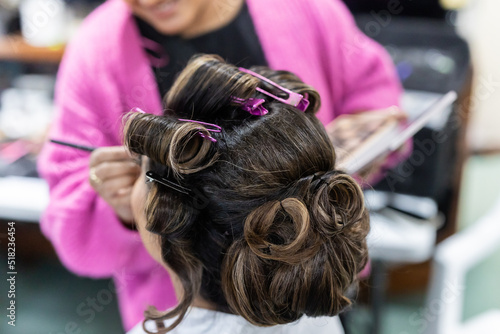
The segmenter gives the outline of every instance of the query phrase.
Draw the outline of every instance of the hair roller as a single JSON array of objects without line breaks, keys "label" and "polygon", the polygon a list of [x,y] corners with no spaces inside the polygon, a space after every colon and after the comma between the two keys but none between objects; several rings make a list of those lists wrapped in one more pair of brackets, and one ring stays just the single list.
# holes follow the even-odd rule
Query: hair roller
[{"label": "hair roller", "polygon": [[124,131],[126,140],[125,144],[129,150],[137,154],[146,155],[153,160],[171,168],[175,175],[184,174],[189,174],[197,172],[213,164],[217,158],[216,149],[211,141],[200,136],[211,137],[209,131],[202,125],[196,123],[186,122],[182,122],[170,116],[158,116],[150,114],[134,113],[130,113],[125,116],[126,121]]},{"label": "hair roller", "polygon": [[201,125],[194,123],[186,122],[188,123],[181,123],[180,127],[175,131],[171,139],[168,156],[168,164],[176,174],[189,174],[197,172],[213,164],[217,157],[217,154],[213,154],[207,159],[214,144],[214,143],[206,138],[211,136],[208,130]]}]

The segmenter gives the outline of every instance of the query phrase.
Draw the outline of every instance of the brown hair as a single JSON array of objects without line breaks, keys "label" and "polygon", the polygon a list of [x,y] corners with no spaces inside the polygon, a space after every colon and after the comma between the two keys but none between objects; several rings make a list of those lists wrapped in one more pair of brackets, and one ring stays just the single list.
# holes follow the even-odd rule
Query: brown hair
[{"label": "brown hair", "polygon": [[[334,316],[351,303],[344,293],[354,282],[367,260],[366,236],[369,229],[369,220],[360,187],[349,175],[335,169],[335,152],[322,125],[314,114],[321,104],[318,93],[291,73],[259,67],[251,69],[293,91],[309,95],[310,105],[306,112],[274,100],[256,91],[256,86],[281,95],[272,87],[226,63],[216,56],[205,55],[194,57],[176,81],[165,98],[166,112],[163,116],[135,113],[128,118],[125,129],[125,143],[132,152],[150,157],[150,170],[191,190],[190,194],[184,194],[158,183],[152,183],[146,202],[147,230],[160,235],[163,260],[177,274],[185,291],[178,306],[165,314],[151,307],[145,314],[147,320],[162,320],[177,317],[173,324],[159,332],[166,333],[179,324],[193,300],[198,295],[215,305],[219,311],[234,313],[261,327],[293,322],[303,316]],[[242,98],[263,98],[269,113],[264,116],[252,116],[231,100],[234,96]],[[208,129],[200,124],[178,121],[183,118],[218,124],[223,130],[219,133],[210,133],[218,142],[212,142],[199,136],[198,132],[209,134]]]}]

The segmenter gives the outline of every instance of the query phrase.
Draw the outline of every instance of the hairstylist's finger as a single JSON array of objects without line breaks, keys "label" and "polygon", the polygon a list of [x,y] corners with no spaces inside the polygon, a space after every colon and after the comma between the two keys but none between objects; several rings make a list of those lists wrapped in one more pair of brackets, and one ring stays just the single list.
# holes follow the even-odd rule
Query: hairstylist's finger
[{"label": "hairstylist's finger", "polygon": [[408,114],[404,111],[400,109],[398,109],[398,111],[391,114],[391,116],[395,118],[400,121],[404,121],[408,119]]},{"label": "hairstylist's finger", "polygon": [[100,186],[101,186],[102,182],[102,181],[96,173],[96,169],[95,167],[91,167],[89,170],[88,179],[91,186],[97,191]]},{"label": "hairstylist's finger", "polygon": [[133,187],[129,187],[125,188],[122,188],[118,190],[115,194],[115,197],[122,197],[128,195],[130,195],[132,193]]},{"label": "hairstylist's finger", "polygon": [[100,192],[101,196],[105,199],[115,197],[118,192],[122,189],[127,188],[132,188],[137,178],[137,177],[130,176],[122,176],[113,178],[103,182]]},{"label": "hairstylist's finger", "polygon": [[130,189],[127,193],[120,196],[114,196],[110,201],[111,204],[116,207],[126,207],[132,204],[130,203],[131,199],[131,194],[132,190]]},{"label": "hairstylist's finger", "polygon": [[125,196],[111,198],[108,203],[112,206],[115,212],[122,222],[127,225],[131,225],[134,223],[134,219],[131,207],[131,198],[130,194]]},{"label": "hairstylist's finger", "polygon": [[368,111],[359,113],[358,115],[362,114],[364,117],[381,118],[385,118],[389,117],[394,118],[401,121],[405,120],[409,117],[408,116],[404,111],[399,108],[395,106],[394,106],[384,109]]},{"label": "hairstylist's finger", "polygon": [[101,163],[111,161],[120,161],[133,160],[128,150],[123,146],[112,146],[110,147],[101,147],[93,151],[90,157],[90,167],[93,167]]},{"label": "hairstylist's finger", "polygon": [[355,113],[351,114],[341,115],[345,118],[350,116],[355,117],[362,117],[365,119],[381,119],[390,117],[395,118],[399,120],[404,120],[408,118],[408,115],[402,110],[395,106],[393,106],[388,108],[382,109],[359,111]]},{"label": "hairstylist's finger", "polygon": [[142,168],[134,162],[130,161],[120,161],[118,162],[114,161],[109,162],[104,162],[100,164],[95,167],[95,174],[103,181],[105,181],[116,177],[129,175],[136,178],[139,174]]}]

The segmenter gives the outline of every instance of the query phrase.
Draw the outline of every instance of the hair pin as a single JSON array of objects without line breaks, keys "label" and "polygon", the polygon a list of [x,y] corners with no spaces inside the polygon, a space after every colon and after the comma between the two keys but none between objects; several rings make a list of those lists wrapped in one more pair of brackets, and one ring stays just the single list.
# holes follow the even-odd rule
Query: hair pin
[{"label": "hair pin", "polygon": [[244,99],[237,97],[232,97],[232,101],[236,103],[240,104],[241,109],[248,112],[252,115],[261,116],[265,115],[269,112],[268,111],[262,104],[266,101],[264,99],[252,98]]},{"label": "hair pin", "polygon": [[288,98],[284,99],[274,95],[271,93],[264,90],[259,87],[256,88],[257,91],[274,99],[281,102],[295,107],[304,112],[308,107],[310,102],[302,95],[291,91],[281,86],[269,79],[265,77],[250,70],[240,67],[239,70],[243,72],[251,75],[271,85],[288,94]]},{"label": "hair pin", "polygon": [[146,174],[147,181],[148,183],[152,182],[156,182],[172,189],[178,192],[186,194],[190,194],[190,190],[178,184],[167,179],[152,171],[147,171]]},{"label": "hair pin", "polygon": [[[185,119],[179,119],[179,121],[197,123],[209,127],[205,129],[210,132],[219,133],[221,132],[222,128],[216,124],[208,123],[200,121]],[[217,142],[217,140],[211,136],[210,135],[206,136],[205,134],[200,131],[198,133],[200,137],[208,139],[212,141],[213,142]]]},{"label": "hair pin", "polygon": [[136,112],[144,114],[146,113],[145,111],[138,107],[134,107],[130,110],[132,112]]}]

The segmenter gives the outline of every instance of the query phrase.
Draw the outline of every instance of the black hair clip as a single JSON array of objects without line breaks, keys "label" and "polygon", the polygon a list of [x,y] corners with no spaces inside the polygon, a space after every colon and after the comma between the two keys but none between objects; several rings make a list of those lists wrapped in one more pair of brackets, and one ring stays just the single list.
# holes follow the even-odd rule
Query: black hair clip
[{"label": "black hair clip", "polygon": [[325,185],[327,186],[330,184],[324,179],[326,173],[324,172],[316,172],[313,176],[312,182],[319,181],[316,186],[315,189],[319,188],[321,185]]},{"label": "black hair clip", "polygon": [[172,189],[181,193],[188,194],[190,194],[190,189],[184,187],[163,177],[156,173],[152,171],[147,171],[146,174],[147,182],[156,182]]}]

